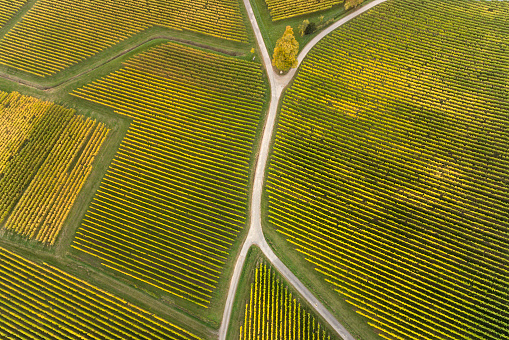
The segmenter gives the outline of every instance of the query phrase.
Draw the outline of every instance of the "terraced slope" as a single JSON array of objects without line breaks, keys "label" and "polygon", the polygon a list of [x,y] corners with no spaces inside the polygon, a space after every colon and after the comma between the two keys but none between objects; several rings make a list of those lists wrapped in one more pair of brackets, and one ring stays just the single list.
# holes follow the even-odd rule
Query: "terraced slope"
[{"label": "terraced slope", "polygon": [[8,93],[0,91],[0,193],[0,223],[4,229],[50,245],[54,243],[62,227],[64,222],[92,168],[93,161],[109,131],[103,124],[75,114],[74,110],[28,96],[23,96],[16,92]]},{"label": "terraced slope", "polygon": [[238,0],[179,0],[163,1],[153,0],[137,1],[133,0],[121,1],[99,0],[95,1],[79,0],[39,0],[29,12],[8,33],[0,42],[0,64],[4,65],[43,77],[51,75],[88,58],[107,48],[116,44],[152,26],[156,25],[178,30],[186,30],[235,41],[247,42],[247,33],[242,17]]},{"label": "terraced slope", "polygon": [[2,315],[0,319],[0,337],[10,338],[15,334],[17,339],[73,339],[77,338],[92,339],[167,339],[190,340],[199,338],[187,331],[154,315],[68,274],[48,264],[39,265],[23,258],[5,249],[0,248],[0,311]]},{"label": "terraced slope", "polygon": [[329,9],[333,6],[339,4],[343,2],[342,0],[265,0],[270,12],[273,21],[284,19],[300,15],[307,14],[315,12],[322,10]]},{"label": "terraced slope", "polygon": [[238,338],[247,340],[254,339],[260,340],[277,339],[286,339],[303,340],[308,339],[325,340],[336,339],[329,332],[301,302],[300,299],[293,295],[289,286],[272,267],[263,261],[257,267],[251,287],[249,299],[245,305],[244,316],[244,321],[239,331],[240,337]]},{"label": "terraced slope", "polygon": [[509,335],[509,281],[508,277],[509,257],[509,119],[507,51],[509,3],[456,0],[396,0],[380,4],[366,14],[339,29],[319,43],[304,62],[298,76],[284,98],[268,179],[270,225],[288,239],[288,244],[308,260],[324,280],[362,314],[385,339],[507,339]]},{"label": "terraced slope", "polygon": [[128,61],[121,70],[75,91],[73,95],[113,108],[118,113],[132,118],[133,122],[88,211],[85,220],[77,233],[73,247],[100,260],[104,266],[129,277],[207,308],[229,254],[229,250],[241,228],[246,224],[249,165],[252,156],[254,140],[265,95],[260,64],[243,61],[168,42]]},{"label": "terraced slope", "polygon": [[25,4],[27,0],[0,0],[0,28],[7,23],[8,20]]}]

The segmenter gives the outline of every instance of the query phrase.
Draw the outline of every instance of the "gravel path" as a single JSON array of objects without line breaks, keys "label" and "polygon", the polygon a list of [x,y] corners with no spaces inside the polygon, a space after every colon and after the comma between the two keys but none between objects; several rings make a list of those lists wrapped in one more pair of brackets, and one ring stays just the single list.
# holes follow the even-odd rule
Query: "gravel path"
[{"label": "gravel path", "polygon": [[261,223],[261,203],[264,175],[278,106],[283,91],[293,78],[299,66],[306,56],[319,41],[335,29],[386,0],[375,0],[349,14],[322,31],[305,46],[298,55],[298,67],[291,70],[285,75],[281,76],[275,73],[258,24],[249,0],[243,0],[254,32],[271,87],[271,99],[262,138],[258,159],[256,163],[255,175],[251,200],[250,215],[250,229],[236,262],[229,289],[219,334],[219,340],[226,340],[226,337],[231,316],[232,308],[240,277],[246,256],[249,249],[252,245],[257,245],[272,264],[298,292],[329,324],[344,340],[355,340],[352,336],[341,324],[316,298],[284,264],[280,260],[274,253],[267,243],[263,234]]}]

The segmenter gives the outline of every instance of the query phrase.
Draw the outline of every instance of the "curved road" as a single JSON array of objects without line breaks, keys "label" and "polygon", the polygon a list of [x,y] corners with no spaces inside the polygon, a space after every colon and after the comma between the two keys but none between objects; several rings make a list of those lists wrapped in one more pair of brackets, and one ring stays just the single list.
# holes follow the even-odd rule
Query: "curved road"
[{"label": "curved road", "polygon": [[375,0],[347,15],[322,31],[307,44],[298,55],[298,67],[290,70],[284,77],[275,73],[272,67],[271,59],[266,48],[264,41],[249,0],[243,0],[254,32],[271,87],[271,99],[268,113],[264,129],[256,167],[251,201],[250,216],[250,228],[237,259],[231,280],[219,334],[219,340],[226,340],[227,333],[234,300],[243,265],[249,248],[253,245],[257,245],[272,264],[298,292],[329,324],[344,340],[355,340],[354,338],[279,259],[268,245],[263,234],[261,223],[261,201],[264,176],[277,110],[282,92],[293,78],[299,66],[309,52],[321,39],[340,26],[386,0]]}]

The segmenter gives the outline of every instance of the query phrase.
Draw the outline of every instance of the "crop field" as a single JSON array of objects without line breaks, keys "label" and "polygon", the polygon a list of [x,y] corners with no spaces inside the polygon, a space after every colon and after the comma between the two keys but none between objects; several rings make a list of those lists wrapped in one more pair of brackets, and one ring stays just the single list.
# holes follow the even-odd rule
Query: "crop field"
[{"label": "crop field", "polygon": [[66,273],[57,268],[47,264],[39,265],[0,247],[0,314],[0,336],[7,339],[16,334],[16,339],[121,339],[170,339],[183,340],[200,339],[189,332],[154,315]]},{"label": "crop field", "polygon": [[240,329],[240,339],[250,340],[255,339],[259,340],[278,339],[309,340],[313,339],[320,340],[326,340],[335,339],[300,302],[298,298],[294,297],[290,291],[288,285],[281,279],[279,274],[268,265],[262,261],[256,269],[254,281],[251,285],[249,301],[245,306],[244,317],[244,322]]},{"label": "crop field", "polygon": [[98,259],[106,267],[204,307],[208,306],[233,242],[241,229],[246,224],[249,168],[255,135],[258,125],[265,95],[260,64],[234,59],[173,43],[167,43],[148,50],[125,63],[123,68],[75,91],[73,95],[114,108],[116,113],[133,118],[133,122],[98,191],[74,240],[73,247]]},{"label": "crop field", "polygon": [[285,19],[300,15],[307,14],[323,10],[329,9],[333,6],[339,4],[343,2],[343,0],[265,0],[271,15],[273,21]]},{"label": "crop field", "polygon": [[358,313],[363,314],[384,339],[507,339],[509,335],[509,253],[509,104],[507,56],[509,45],[506,37],[509,32],[509,3],[496,1],[430,0],[396,0],[383,3],[337,30],[319,43],[304,61],[297,78],[284,97],[268,177],[269,222],[320,274]]},{"label": "crop field", "polygon": [[25,4],[27,0],[0,0],[0,28]]},{"label": "crop field", "polygon": [[74,110],[16,93],[0,92],[0,193],[0,221],[4,230],[8,230],[49,245],[53,244],[82,186],[91,170],[93,161],[109,130],[103,124],[74,114]]},{"label": "crop field", "polygon": [[52,75],[132,36],[137,33],[155,25],[178,30],[187,30],[239,42],[247,42],[247,32],[243,21],[239,0],[175,0],[169,1],[147,0],[142,2],[133,0],[121,1],[99,0],[95,1],[83,0],[39,0],[29,11],[0,41],[0,64],[43,77]]}]

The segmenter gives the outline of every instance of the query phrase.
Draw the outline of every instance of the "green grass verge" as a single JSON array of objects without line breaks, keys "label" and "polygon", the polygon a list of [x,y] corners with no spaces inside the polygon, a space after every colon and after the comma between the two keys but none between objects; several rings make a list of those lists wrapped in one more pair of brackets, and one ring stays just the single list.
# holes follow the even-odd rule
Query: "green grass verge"
[{"label": "green grass verge", "polygon": [[251,246],[247,254],[238,284],[237,291],[236,291],[226,339],[239,339],[239,330],[244,320],[243,318],[244,314],[243,314],[246,302],[249,300],[251,286],[251,282],[253,282],[256,267],[264,257],[262,251],[256,246]]},{"label": "green grass verge", "polygon": [[[295,37],[299,44],[299,50],[301,50],[317,35],[324,29],[345,16],[355,10],[354,8],[345,11],[343,4],[336,5],[328,9],[277,21],[272,21],[269,10],[264,0],[250,0],[256,18],[266,45],[268,53],[271,58],[273,53],[276,42],[283,34],[287,26],[291,26],[294,31]],[[311,34],[302,36],[299,35],[298,27],[305,19],[316,24],[320,28]],[[365,0],[360,7],[364,6],[374,0]],[[322,15],[323,17],[322,21],[319,20]]]},{"label": "green grass verge", "polygon": [[2,65],[0,65],[0,73],[4,78],[9,77],[12,81],[24,82],[42,87],[52,87],[57,86],[72,79],[80,78],[84,74],[110,63],[134,50],[158,40],[163,39],[175,41],[188,44],[197,47],[205,48],[220,53],[233,56],[248,56],[251,48],[249,43],[237,43],[193,32],[183,31],[179,31],[157,26],[153,26],[111,47],[106,49],[83,61],[75,64],[51,76],[46,77],[42,77]]},{"label": "green grass verge", "polygon": [[298,27],[305,19],[318,25],[320,24],[319,16],[323,16],[322,29],[326,27],[325,23],[329,21],[336,21],[346,13],[342,4],[336,5],[329,9],[277,21],[272,21],[269,10],[264,0],[250,0],[259,26],[263,36],[269,55],[272,56],[276,41],[282,36],[287,26],[291,26],[293,29],[300,48],[301,49],[315,36],[321,31],[319,29],[312,34],[301,36],[298,31]]},{"label": "green grass verge", "polygon": [[[259,264],[264,262],[271,268],[276,271],[257,246],[252,246],[248,252],[239,282],[233,306],[227,337],[228,340],[237,340],[241,337],[239,331],[244,322],[245,310],[246,303],[249,303],[250,297],[251,285],[254,281],[255,271]],[[321,325],[325,326],[331,335],[331,339],[338,339],[340,338],[331,328],[327,323],[292,286],[279,274],[279,279],[287,286],[293,297],[297,298],[301,304],[304,310],[311,313]]]}]

